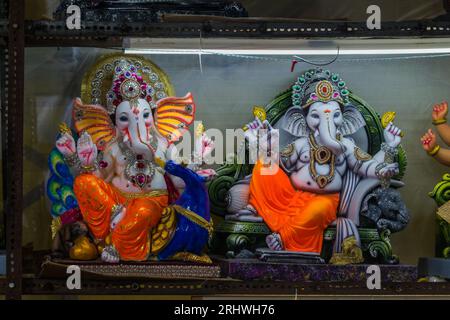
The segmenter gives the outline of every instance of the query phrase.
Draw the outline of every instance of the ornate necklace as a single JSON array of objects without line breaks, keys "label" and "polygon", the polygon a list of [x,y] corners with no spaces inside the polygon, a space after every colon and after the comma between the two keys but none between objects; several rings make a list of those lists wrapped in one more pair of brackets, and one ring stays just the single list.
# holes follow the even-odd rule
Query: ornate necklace
[{"label": "ornate necklace", "polygon": [[126,179],[136,186],[143,190],[144,186],[150,183],[155,173],[155,168],[152,162],[148,160],[144,159],[143,155],[137,155],[131,150],[122,142],[119,142],[119,147],[123,155],[125,156],[127,163],[125,170],[125,175]]},{"label": "ornate necklace", "polygon": [[[323,146],[318,146],[312,133],[309,137],[310,151],[310,163],[309,170],[311,175],[321,189],[323,188],[333,180],[335,175],[335,156],[327,147]],[[329,163],[330,167],[330,171],[328,175],[319,175],[317,172],[315,167],[316,163],[323,165]]]}]

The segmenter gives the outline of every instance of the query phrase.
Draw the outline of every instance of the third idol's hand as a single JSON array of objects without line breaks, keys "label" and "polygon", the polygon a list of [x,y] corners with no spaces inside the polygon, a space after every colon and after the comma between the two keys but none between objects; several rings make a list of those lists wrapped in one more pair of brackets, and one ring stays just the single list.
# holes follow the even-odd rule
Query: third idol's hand
[{"label": "third idol's hand", "polygon": [[426,133],[422,136],[421,141],[423,149],[427,152],[431,152],[436,146],[437,145],[436,136],[430,128]]},{"label": "third idol's hand", "polygon": [[433,107],[432,114],[432,120],[440,120],[445,119],[448,113],[448,104],[445,100],[444,102],[437,104],[436,103]]}]

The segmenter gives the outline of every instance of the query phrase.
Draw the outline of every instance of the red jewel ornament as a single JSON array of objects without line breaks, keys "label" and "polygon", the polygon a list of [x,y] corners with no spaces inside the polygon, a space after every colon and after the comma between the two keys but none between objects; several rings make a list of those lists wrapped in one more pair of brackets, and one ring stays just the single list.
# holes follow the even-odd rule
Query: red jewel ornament
[{"label": "red jewel ornament", "polygon": [[144,174],[140,174],[136,176],[136,179],[139,186],[143,186],[145,184],[146,180],[146,176]]},{"label": "red jewel ornament", "polygon": [[137,168],[142,169],[145,167],[145,164],[141,162],[138,162],[137,164]]},{"label": "red jewel ornament", "polygon": [[102,161],[99,162],[100,169],[101,168],[105,168],[109,165],[108,164],[107,162],[102,160]]}]

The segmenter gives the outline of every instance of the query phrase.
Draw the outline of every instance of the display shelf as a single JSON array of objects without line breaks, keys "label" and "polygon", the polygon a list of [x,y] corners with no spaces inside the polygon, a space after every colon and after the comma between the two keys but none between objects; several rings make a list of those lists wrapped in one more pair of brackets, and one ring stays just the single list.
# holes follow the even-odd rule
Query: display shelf
[{"label": "display shelf", "polygon": [[[388,265],[380,265],[383,276],[380,290],[371,290],[367,288],[365,271],[368,267],[363,265],[341,266],[324,265],[318,266],[298,265],[290,263],[279,263],[265,264],[265,271],[259,270],[261,277],[256,280],[245,277],[241,280],[236,277],[240,271],[245,270],[255,273],[255,269],[246,267],[236,260],[220,259],[214,256],[214,260],[221,265],[222,276],[218,278],[186,279],[152,278],[139,276],[129,276],[125,277],[106,275],[82,271],[81,276],[81,290],[69,290],[66,286],[67,275],[64,268],[53,267],[43,270],[40,263],[33,262],[33,266],[29,265],[31,261],[28,256],[28,265],[24,265],[24,270],[28,270],[23,279],[22,295],[186,295],[190,296],[229,295],[334,295],[344,296],[359,295],[393,296],[400,295],[450,295],[450,283],[437,283],[417,282],[416,267],[403,265],[394,266]],[[42,261],[43,257],[42,253],[33,255],[35,260]],[[273,277],[273,272],[283,272],[287,275]],[[293,272],[295,272],[295,277],[287,276]],[[241,267],[236,268],[235,262]],[[268,273],[272,273],[271,279]],[[66,260],[65,266],[69,265]]]},{"label": "display shelf", "polygon": [[368,30],[365,23],[331,22],[310,22],[289,20],[238,19],[203,17],[182,18],[178,17],[167,17],[166,22],[145,24],[121,23],[82,23],[82,30],[68,30],[63,22],[49,21],[28,21],[24,24],[24,0],[9,0],[10,20],[0,20],[0,44],[9,49],[1,51],[7,62],[7,69],[2,63],[1,82],[8,81],[7,93],[2,104],[2,126],[3,134],[2,148],[5,152],[3,165],[4,185],[8,187],[8,196],[5,207],[7,224],[6,228],[8,257],[7,266],[7,277],[0,277],[0,294],[6,293],[6,297],[20,299],[22,294],[42,294],[85,295],[104,294],[119,295],[128,294],[151,295],[250,295],[280,294],[285,295],[375,295],[379,296],[392,295],[450,295],[450,283],[396,282],[383,282],[381,290],[368,290],[366,282],[314,282],[268,281],[261,280],[247,281],[234,280],[229,278],[209,280],[156,280],[122,279],[118,278],[113,281],[89,280],[84,281],[81,290],[68,290],[64,279],[52,279],[36,278],[33,274],[22,275],[22,240],[23,140],[23,130],[24,50],[25,46],[65,46],[122,47],[124,38],[131,37],[146,38],[259,38],[263,39],[276,38],[315,38],[322,39],[345,38],[396,38],[419,37],[450,37],[450,26],[448,22],[439,21],[384,22],[381,30]]},{"label": "display shelf", "polygon": [[450,36],[450,26],[447,22],[421,21],[404,22],[400,23],[390,22],[384,22],[381,30],[368,30],[365,23],[331,22],[319,23],[291,21],[275,21],[256,19],[213,19],[209,17],[204,19],[183,21],[141,24],[125,23],[102,23],[84,22],[80,30],[68,30],[64,22],[50,21],[27,21],[26,26],[26,46],[93,46],[112,47],[119,44],[123,37],[176,38],[196,38],[200,37],[211,38],[313,38],[392,37],[441,37]]},{"label": "display shelf", "polygon": [[57,279],[39,279],[29,276],[23,278],[23,294],[32,295],[151,295],[188,295],[193,296],[216,295],[297,295],[340,295],[344,296],[357,295],[391,296],[444,295],[450,294],[450,283],[407,282],[395,283],[382,283],[381,289],[369,290],[365,282],[313,282],[255,281],[242,281],[230,279],[206,280],[126,280],[116,279],[115,281],[93,280],[83,281],[81,290],[71,290],[67,289],[65,280]]}]

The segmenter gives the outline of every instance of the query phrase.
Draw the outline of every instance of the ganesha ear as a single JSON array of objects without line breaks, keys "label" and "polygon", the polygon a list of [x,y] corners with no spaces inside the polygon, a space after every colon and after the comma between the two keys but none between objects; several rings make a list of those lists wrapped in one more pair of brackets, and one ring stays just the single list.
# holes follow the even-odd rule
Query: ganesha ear
[{"label": "ganesha ear", "polygon": [[194,118],[196,107],[191,93],[188,93],[187,95],[181,98],[177,97],[169,97],[162,99],[157,102],[157,107],[155,115],[155,122],[157,130],[162,136],[166,138],[169,144],[178,141],[181,136],[188,130],[189,125],[191,125],[194,120]]},{"label": "ganesha ear", "polygon": [[302,109],[298,107],[292,107],[287,110],[284,116],[283,120],[283,124],[282,126],[284,130],[288,132],[292,135],[298,137],[303,137],[308,135],[309,129],[307,126],[306,120]]},{"label": "ganesha ear", "polygon": [[78,134],[85,132],[89,134],[99,150],[103,150],[116,135],[116,130],[106,109],[99,105],[84,105],[81,100],[78,98],[74,100],[72,117],[73,115],[74,126]]},{"label": "ganesha ear", "polygon": [[356,107],[352,106],[346,106],[343,112],[343,116],[344,120],[342,125],[341,125],[339,129],[340,131],[344,136],[353,134],[354,133],[366,125],[366,123],[362,115],[358,109]]}]

